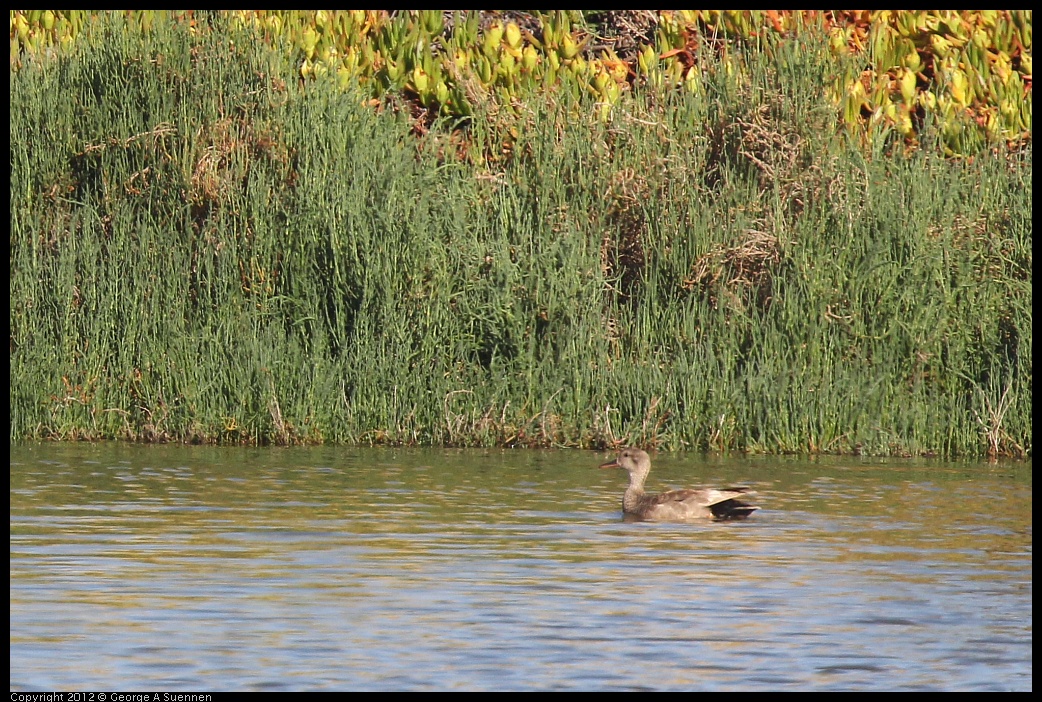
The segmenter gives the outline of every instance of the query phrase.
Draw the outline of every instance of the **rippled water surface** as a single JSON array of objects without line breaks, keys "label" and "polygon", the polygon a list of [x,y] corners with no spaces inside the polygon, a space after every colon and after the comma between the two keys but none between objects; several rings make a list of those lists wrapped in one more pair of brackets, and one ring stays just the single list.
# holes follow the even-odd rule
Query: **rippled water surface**
[{"label": "rippled water surface", "polygon": [[354,449],[242,449],[171,446],[53,444],[11,447],[11,688],[16,690],[591,689],[706,690],[1030,690],[1032,686],[1031,464],[975,464],[869,459],[706,458],[694,455],[656,455],[648,489],[742,482],[755,488],[761,510],[745,523],[626,524],[619,509],[625,474],[595,468],[611,454],[587,452]]}]

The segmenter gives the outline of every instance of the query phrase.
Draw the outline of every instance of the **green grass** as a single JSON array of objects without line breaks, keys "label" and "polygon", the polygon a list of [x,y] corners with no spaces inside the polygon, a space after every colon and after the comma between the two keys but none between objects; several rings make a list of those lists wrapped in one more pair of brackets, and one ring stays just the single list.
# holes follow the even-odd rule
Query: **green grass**
[{"label": "green grass", "polygon": [[[624,97],[607,123],[598,122],[592,105],[553,92],[525,102],[515,117],[486,113],[463,125],[437,124],[422,138],[393,98],[378,110],[328,81],[300,83],[285,58],[231,31],[188,33],[176,24],[141,36],[112,19],[66,53],[11,73],[11,440],[46,437],[277,443],[307,442],[605,446],[621,442],[716,451],[985,454],[1031,454],[1031,154],[986,154],[950,161],[928,142],[906,154],[899,140],[867,151],[837,128],[821,97],[831,69],[817,38],[740,55],[738,74],[707,70],[704,94],[643,94]],[[504,125],[517,131],[509,157],[501,155]]]}]

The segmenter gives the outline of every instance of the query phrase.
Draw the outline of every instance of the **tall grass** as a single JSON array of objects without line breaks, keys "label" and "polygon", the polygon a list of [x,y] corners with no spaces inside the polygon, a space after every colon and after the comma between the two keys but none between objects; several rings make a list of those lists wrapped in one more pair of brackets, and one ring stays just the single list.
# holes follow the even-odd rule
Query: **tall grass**
[{"label": "tall grass", "polygon": [[[193,35],[175,23],[141,35],[113,16],[66,53],[11,73],[11,440],[36,437],[289,443],[298,441],[599,446],[627,443],[718,450],[1024,455],[1031,449],[1031,153],[949,161],[933,146],[868,151],[837,128],[822,96],[831,68],[814,36],[739,53],[731,68],[708,71],[700,93],[627,95],[604,124],[589,104],[551,92],[529,100],[512,113],[491,108],[464,125],[436,125],[422,138],[402,104],[390,99],[379,109],[323,80],[302,84],[280,54],[225,27]],[[515,130],[504,156],[504,124]]]}]

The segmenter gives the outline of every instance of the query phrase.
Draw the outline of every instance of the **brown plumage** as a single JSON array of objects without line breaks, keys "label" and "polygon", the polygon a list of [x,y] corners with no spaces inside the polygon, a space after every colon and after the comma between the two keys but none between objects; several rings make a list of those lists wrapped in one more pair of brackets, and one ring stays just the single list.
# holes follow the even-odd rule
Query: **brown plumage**
[{"label": "brown plumage", "polygon": [[684,489],[656,494],[645,494],[643,486],[651,467],[650,457],[644,450],[630,447],[622,450],[615,460],[602,464],[601,468],[621,467],[629,473],[629,485],[624,493],[623,508],[625,513],[641,519],[653,521],[684,521],[694,519],[706,519],[727,520],[744,519],[760,507],[737,500],[751,491],[746,487]]}]

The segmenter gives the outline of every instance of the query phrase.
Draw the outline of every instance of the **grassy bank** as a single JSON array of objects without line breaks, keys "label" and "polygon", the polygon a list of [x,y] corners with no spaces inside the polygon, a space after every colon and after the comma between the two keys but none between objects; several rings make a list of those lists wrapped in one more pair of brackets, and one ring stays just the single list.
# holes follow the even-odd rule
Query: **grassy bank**
[{"label": "grassy bank", "polygon": [[530,96],[508,115],[491,107],[462,123],[435,123],[425,135],[392,97],[377,106],[331,79],[303,83],[288,59],[236,30],[190,32],[176,23],[143,36],[113,20],[56,58],[36,58],[11,75],[11,438],[117,438],[151,440],[600,446],[622,442],[716,450],[1023,455],[1031,450],[1031,152],[945,159],[925,128],[919,149],[905,153],[900,139],[877,138],[868,149],[838,126],[821,98],[835,69],[822,37],[806,36],[764,52],[736,46],[738,61],[704,71],[704,90],[627,93],[605,121],[592,102],[563,90]]}]

